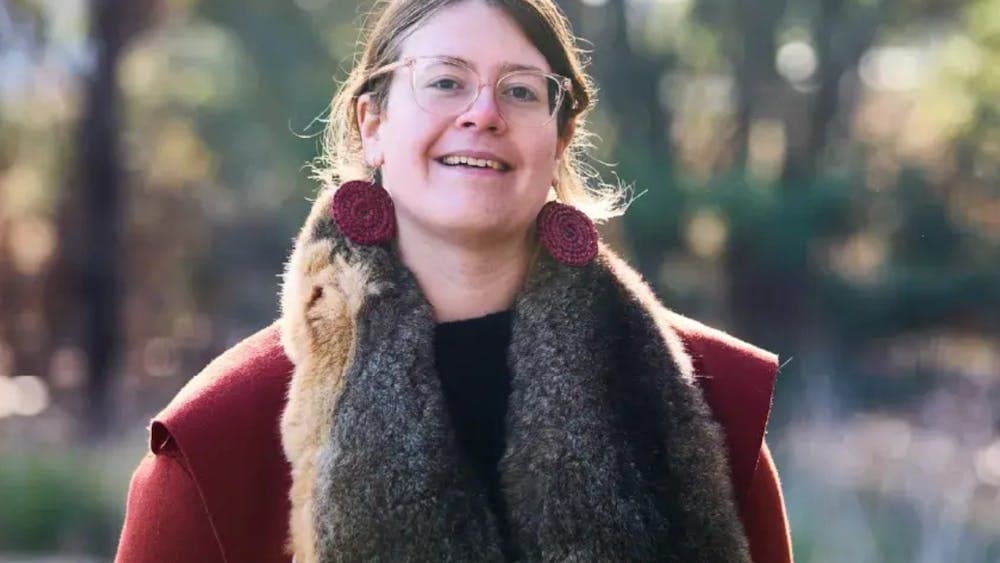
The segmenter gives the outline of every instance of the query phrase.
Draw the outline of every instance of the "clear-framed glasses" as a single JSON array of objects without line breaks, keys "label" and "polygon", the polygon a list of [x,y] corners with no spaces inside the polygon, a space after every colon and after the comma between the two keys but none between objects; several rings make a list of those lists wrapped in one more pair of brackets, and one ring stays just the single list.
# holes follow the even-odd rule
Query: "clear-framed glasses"
[{"label": "clear-framed glasses", "polygon": [[[429,57],[408,57],[381,67],[371,73],[369,79],[406,67],[410,68],[412,92],[417,105],[429,113],[447,117],[456,116],[468,110],[476,101],[485,86],[489,86],[474,69],[461,59],[444,56]],[[559,111],[568,95],[573,110],[576,104],[572,99],[571,80],[561,75],[530,69],[511,71],[501,76],[492,87],[500,113],[509,126],[522,127],[542,127],[548,124]]]}]

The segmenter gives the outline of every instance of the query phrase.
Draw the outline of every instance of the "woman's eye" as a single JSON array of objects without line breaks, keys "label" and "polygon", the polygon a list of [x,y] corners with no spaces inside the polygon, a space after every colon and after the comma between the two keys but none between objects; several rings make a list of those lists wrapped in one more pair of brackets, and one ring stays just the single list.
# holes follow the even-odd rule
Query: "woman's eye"
[{"label": "woman's eye", "polygon": [[440,78],[431,82],[429,86],[435,89],[445,91],[451,91],[460,89],[462,85],[459,81],[449,78]]},{"label": "woman's eye", "polygon": [[538,97],[532,89],[524,86],[512,86],[507,89],[507,95],[517,101],[526,102],[531,102],[539,100]]}]

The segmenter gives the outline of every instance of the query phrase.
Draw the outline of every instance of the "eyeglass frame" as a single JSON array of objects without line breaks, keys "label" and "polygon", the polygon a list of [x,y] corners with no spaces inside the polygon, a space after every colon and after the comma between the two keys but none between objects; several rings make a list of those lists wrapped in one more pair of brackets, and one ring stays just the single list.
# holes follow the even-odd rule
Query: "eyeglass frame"
[{"label": "eyeglass frame", "polygon": [[[497,85],[511,75],[526,72],[532,72],[555,80],[560,90],[559,99],[552,114],[537,127],[544,127],[561,111],[563,102],[568,99],[570,103],[570,110],[575,111],[578,107],[578,103],[573,95],[571,79],[560,74],[528,69],[521,69],[513,70],[503,74],[492,83],[485,82],[477,70],[464,61],[453,57],[438,55],[428,55],[426,56],[409,56],[377,68],[369,73],[366,81],[366,85],[376,78],[404,67],[410,67],[410,81],[412,94],[416,96],[415,75],[412,68],[419,59],[435,59],[462,66],[469,70],[478,78],[479,82],[475,96],[468,105],[455,115],[459,115],[469,109],[478,101],[484,86],[490,86],[491,91],[495,92]],[[431,112],[421,107],[425,111]]]}]

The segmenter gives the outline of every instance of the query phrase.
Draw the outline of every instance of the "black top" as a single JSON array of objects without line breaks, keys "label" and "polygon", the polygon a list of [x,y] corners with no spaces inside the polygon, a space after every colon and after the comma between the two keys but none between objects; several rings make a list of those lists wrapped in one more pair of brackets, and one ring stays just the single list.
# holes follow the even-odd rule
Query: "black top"
[{"label": "black top", "polygon": [[472,319],[439,323],[435,332],[435,351],[436,365],[460,448],[476,469],[485,486],[489,500],[495,512],[508,559],[514,558],[509,547],[509,533],[504,502],[499,492],[499,480],[497,464],[503,452],[505,443],[505,417],[510,389],[510,375],[506,360],[511,331],[511,311],[504,311]]}]

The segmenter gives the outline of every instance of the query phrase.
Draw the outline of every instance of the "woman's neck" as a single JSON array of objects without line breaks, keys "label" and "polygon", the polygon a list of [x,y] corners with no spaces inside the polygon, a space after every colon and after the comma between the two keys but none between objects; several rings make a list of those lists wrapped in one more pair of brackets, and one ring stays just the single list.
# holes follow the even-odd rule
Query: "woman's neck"
[{"label": "woman's neck", "polygon": [[401,223],[397,240],[397,247],[401,260],[413,272],[422,291],[433,309],[436,322],[447,322],[478,317],[510,308],[521,289],[530,264],[534,259],[537,246],[529,234],[508,240],[484,242],[455,241],[436,237],[416,228],[409,229]]}]

